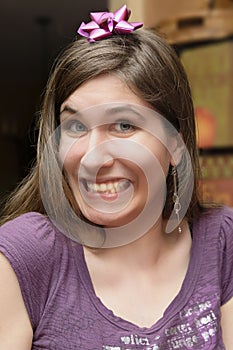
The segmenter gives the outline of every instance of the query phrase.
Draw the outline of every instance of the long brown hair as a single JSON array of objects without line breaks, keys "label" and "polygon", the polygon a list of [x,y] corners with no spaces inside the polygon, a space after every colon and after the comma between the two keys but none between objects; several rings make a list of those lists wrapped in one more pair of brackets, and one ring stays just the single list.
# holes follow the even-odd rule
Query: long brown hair
[{"label": "long brown hair", "polygon": [[[76,40],[68,46],[56,61],[46,88],[40,119],[37,159],[35,164],[30,173],[10,196],[6,204],[1,222],[5,222],[29,211],[35,211],[46,214],[42,198],[40,185],[41,177],[41,162],[43,150],[47,147],[48,140],[55,131],[59,123],[60,106],[83,82],[102,74],[116,74],[123,79],[130,89],[150,104],[158,111],[181,133],[186,147],[190,155],[194,172],[194,186],[191,201],[186,214],[189,220],[198,215],[201,208],[198,198],[197,189],[199,170],[193,106],[189,84],[184,70],[179,59],[171,47],[157,34],[148,30],[140,30],[127,35],[117,35],[92,43],[83,38]],[[43,171],[44,181],[47,185],[47,189],[53,196],[53,205],[59,207],[56,215],[65,210],[60,201],[60,195],[54,174],[56,166],[56,151],[54,151],[54,161],[49,161]],[[173,188],[172,176],[169,172],[167,179],[167,197],[163,214],[165,218],[169,217],[173,208],[172,194]],[[63,176],[61,190],[65,191],[67,197],[70,203],[75,206],[74,200],[68,184]],[[186,171],[184,164],[182,172]]]}]

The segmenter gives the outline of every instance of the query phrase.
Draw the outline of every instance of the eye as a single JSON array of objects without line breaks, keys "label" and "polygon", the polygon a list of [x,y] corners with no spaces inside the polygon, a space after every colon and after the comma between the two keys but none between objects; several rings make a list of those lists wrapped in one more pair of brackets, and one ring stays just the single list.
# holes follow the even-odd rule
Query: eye
[{"label": "eye", "polygon": [[118,122],[113,125],[114,130],[119,133],[129,133],[133,132],[136,128],[131,122],[127,121],[120,121]]},{"label": "eye", "polygon": [[65,125],[63,126],[64,130],[68,132],[77,135],[75,136],[80,136],[84,135],[87,131],[87,127],[81,122],[78,120],[69,120],[63,124]]}]

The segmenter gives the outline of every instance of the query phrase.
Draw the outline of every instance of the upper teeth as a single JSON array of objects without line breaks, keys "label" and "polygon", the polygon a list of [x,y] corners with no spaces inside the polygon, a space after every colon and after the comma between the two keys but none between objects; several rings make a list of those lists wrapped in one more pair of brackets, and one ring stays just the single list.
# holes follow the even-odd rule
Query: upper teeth
[{"label": "upper teeth", "polygon": [[96,193],[99,192],[104,192],[115,193],[125,189],[128,187],[129,181],[127,180],[121,180],[119,181],[103,183],[100,183],[100,184],[87,181],[86,182],[87,187],[88,191]]}]

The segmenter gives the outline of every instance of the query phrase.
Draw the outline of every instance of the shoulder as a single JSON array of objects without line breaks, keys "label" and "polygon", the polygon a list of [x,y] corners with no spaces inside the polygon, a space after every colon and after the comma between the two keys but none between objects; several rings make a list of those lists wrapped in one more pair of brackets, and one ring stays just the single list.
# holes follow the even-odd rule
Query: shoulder
[{"label": "shoulder", "polygon": [[216,273],[216,277],[218,281],[221,295],[220,294],[221,305],[225,304],[233,295],[233,211],[231,208],[223,206],[224,207],[212,208],[204,211],[196,223],[195,230],[196,237],[204,247],[205,264],[208,268],[208,275],[210,276]]},{"label": "shoulder", "polygon": [[224,235],[231,236],[233,235],[233,209],[225,206],[221,207],[220,207],[209,209],[204,211],[198,221],[199,225],[203,226],[204,227],[206,231],[210,232],[212,237],[216,237],[220,238],[224,236]]},{"label": "shoulder", "polygon": [[223,212],[222,219],[220,226],[219,248],[219,252],[221,257],[221,274],[222,296],[222,305],[229,301],[233,296],[233,210],[228,209]]},{"label": "shoulder", "polygon": [[51,253],[54,247],[56,239],[56,234],[53,226],[49,220],[44,216],[35,212],[29,212],[18,217],[6,223],[0,227],[0,252],[9,260],[15,271],[23,271],[28,274],[32,270],[38,268],[46,263],[47,267],[52,262],[53,256]]},{"label": "shoulder", "polygon": [[55,227],[47,217],[38,213],[32,212],[22,215],[0,227],[0,252],[7,258],[17,277],[26,307],[33,326],[38,323],[43,311],[49,291],[51,287],[55,288],[61,270],[60,266],[68,263],[70,252],[70,241],[59,231]]},{"label": "shoulder", "polygon": [[57,233],[54,227],[49,219],[45,216],[41,214],[34,212],[29,212],[18,217],[6,223],[0,227],[0,247],[4,248],[4,247],[10,250],[14,250],[14,248],[18,250],[26,251],[28,250],[32,251],[36,250],[37,252],[40,250],[45,252],[45,251],[53,246],[56,238]]},{"label": "shoulder", "polygon": [[218,217],[219,225],[219,238],[222,249],[223,249],[233,255],[233,209],[226,207],[224,207],[219,213],[217,219]]},{"label": "shoulder", "polygon": [[221,305],[225,304],[233,295],[233,210],[228,207],[224,207],[217,209],[213,209],[206,218],[207,228],[208,226],[207,232],[210,245],[209,255],[211,255],[215,245],[217,251],[217,255],[215,258],[218,264],[219,274],[219,280],[221,284]]},{"label": "shoulder", "polygon": [[218,253],[225,255],[226,253],[232,255],[233,259],[233,209],[224,206],[224,207],[212,209],[205,214],[204,215],[203,219],[205,223],[206,239],[213,243],[216,242],[218,245]]},{"label": "shoulder", "polygon": [[45,232],[50,227],[51,230],[51,223],[47,217],[46,216],[36,212],[29,212],[27,213],[19,216],[13,220],[7,222],[3,225],[0,228],[0,235],[5,234],[15,234],[20,233],[24,235],[29,233],[32,231],[39,233]]},{"label": "shoulder", "polygon": [[58,260],[59,262],[62,255],[68,257],[71,253],[71,244],[69,239],[56,228],[48,217],[39,213],[34,212],[30,212],[17,217],[17,218],[6,223],[0,227],[0,252],[9,260],[16,271],[26,271],[34,274],[38,269],[38,273],[47,269],[53,271],[53,266]]},{"label": "shoulder", "polygon": [[229,241],[229,239],[232,243],[232,248],[233,246],[233,239],[232,241],[233,235],[233,209],[232,209],[228,207],[223,207],[219,209],[214,209],[212,213],[212,219],[215,229],[216,227],[217,234],[219,234],[219,239],[223,241]]},{"label": "shoulder", "polygon": [[231,235],[232,237],[233,233],[233,209],[231,208],[226,207],[222,209],[221,214],[221,224],[220,226],[222,231],[223,231]]},{"label": "shoulder", "polygon": [[215,246],[219,254],[223,254],[223,252],[228,252],[233,255],[233,209],[228,207],[224,206],[222,207],[212,208],[205,211],[201,216],[198,221],[198,227],[199,231],[200,231],[198,235],[203,234],[205,239],[205,243],[210,247],[211,251],[213,251],[213,247]]}]

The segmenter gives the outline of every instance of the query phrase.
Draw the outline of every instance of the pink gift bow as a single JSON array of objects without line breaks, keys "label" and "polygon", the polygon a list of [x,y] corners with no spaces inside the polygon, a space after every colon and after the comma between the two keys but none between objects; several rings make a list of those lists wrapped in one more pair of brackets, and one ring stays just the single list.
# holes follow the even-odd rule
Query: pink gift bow
[{"label": "pink gift bow", "polygon": [[124,5],[114,13],[110,12],[96,12],[90,13],[91,21],[86,24],[83,21],[78,29],[77,33],[82,36],[87,37],[89,42],[93,42],[104,38],[110,36],[114,33],[121,34],[126,34],[131,32],[143,26],[143,23],[139,22],[128,22],[131,11]]}]

